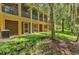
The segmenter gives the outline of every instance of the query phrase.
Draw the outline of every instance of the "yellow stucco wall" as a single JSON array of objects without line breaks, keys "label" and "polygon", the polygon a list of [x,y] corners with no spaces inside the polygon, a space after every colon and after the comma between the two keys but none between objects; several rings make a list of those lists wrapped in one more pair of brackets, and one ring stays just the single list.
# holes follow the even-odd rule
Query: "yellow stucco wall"
[{"label": "yellow stucco wall", "polygon": [[[2,12],[0,12],[0,30],[4,30],[5,28],[5,20],[18,21],[18,33],[21,34],[22,34],[22,24],[20,23],[24,22],[27,23],[31,23],[32,22],[34,24],[38,24],[38,33],[39,31],[39,24],[40,24],[44,25],[42,26],[44,32],[44,26],[45,24],[49,24],[43,21],[36,20],[32,19],[32,20],[29,18],[21,17],[21,10],[17,10],[19,11],[19,15],[18,16],[6,13]],[[21,9],[20,5],[21,7],[20,3],[18,6],[20,7],[17,9]],[[1,8],[1,3],[0,5],[0,10]],[[32,29],[31,27],[30,34]]]}]

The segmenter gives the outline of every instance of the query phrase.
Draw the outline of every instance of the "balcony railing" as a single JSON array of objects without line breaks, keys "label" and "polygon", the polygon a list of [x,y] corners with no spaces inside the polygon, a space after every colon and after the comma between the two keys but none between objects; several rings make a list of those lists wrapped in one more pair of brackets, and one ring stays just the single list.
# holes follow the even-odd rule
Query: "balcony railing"
[{"label": "balcony railing", "polygon": [[43,21],[43,14],[40,14],[39,19],[41,21]]},{"label": "balcony railing", "polygon": [[22,11],[22,17],[25,17],[30,18],[30,13],[25,11]]},{"label": "balcony railing", "polygon": [[34,15],[32,15],[32,19],[38,20],[38,16]]},{"label": "balcony railing", "polygon": [[42,21],[43,21],[43,17],[39,17],[39,20]]},{"label": "balcony railing", "polygon": [[3,6],[2,9],[3,12],[15,15],[18,15],[18,10],[15,10],[17,9],[10,7],[12,6]]},{"label": "balcony railing", "polygon": [[44,21],[47,22],[47,18],[44,18]]}]

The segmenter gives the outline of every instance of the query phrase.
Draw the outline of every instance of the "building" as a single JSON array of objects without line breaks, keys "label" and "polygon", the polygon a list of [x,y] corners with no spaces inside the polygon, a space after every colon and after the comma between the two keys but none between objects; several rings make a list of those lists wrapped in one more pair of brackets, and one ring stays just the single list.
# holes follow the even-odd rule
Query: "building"
[{"label": "building", "polygon": [[48,31],[49,27],[48,20],[48,14],[43,12],[40,12],[34,8],[33,8],[29,11],[26,9],[31,8],[26,4],[24,4],[18,3],[19,4],[15,3],[1,3],[0,6],[0,31],[3,30],[7,29],[10,30],[11,35],[18,35],[23,34],[29,32],[27,33],[41,32]]}]

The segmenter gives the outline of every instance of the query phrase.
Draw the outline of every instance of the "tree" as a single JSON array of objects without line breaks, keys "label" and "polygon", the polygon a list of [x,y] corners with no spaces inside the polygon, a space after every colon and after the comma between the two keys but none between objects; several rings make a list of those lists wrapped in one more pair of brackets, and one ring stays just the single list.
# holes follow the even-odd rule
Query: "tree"
[{"label": "tree", "polygon": [[[68,4],[63,4],[62,2],[61,4],[59,3],[57,4],[54,5],[55,12],[54,10],[55,18],[54,16],[56,25],[59,25],[57,27],[61,26],[61,29],[63,33],[66,26],[67,28],[69,18],[68,20]],[[66,23],[67,21],[67,25]]]},{"label": "tree", "polygon": [[76,8],[77,5],[73,3],[71,5],[71,32],[75,33],[74,32],[75,27],[74,29],[75,26],[75,21],[77,18],[77,6]]},{"label": "tree", "polygon": [[54,4],[52,3],[53,4],[49,4],[50,9],[49,7],[50,13],[50,22],[51,26],[50,24],[51,29],[50,27],[51,31],[51,39],[55,39],[55,31],[54,18]]},{"label": "tree", "polygon": [[61,4],[63,3],[59,4],[59,8],[58,9],[59,11],[58,12],[60,16],[61,22],[61,28],[62,32],[64,32],[65,24],[65,20],[67,20],[68,16],[68,4]]}]

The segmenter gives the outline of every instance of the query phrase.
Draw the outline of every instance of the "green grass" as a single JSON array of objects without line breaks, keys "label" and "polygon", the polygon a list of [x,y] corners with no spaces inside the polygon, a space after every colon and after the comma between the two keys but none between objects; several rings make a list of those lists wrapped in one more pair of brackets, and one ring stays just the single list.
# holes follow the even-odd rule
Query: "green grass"
[{"label": "green grass", "polygon": [[65,32],[61,32],[61,30],[57,30],[56,33],[56,38],[59,39],[68,39],[73,40],[71,39],[76,39],[78,37],[73,33],[72,33],[68,30],[63,31]]},{"label": "green grass", "polygon": [[[56,30],[56,38],[59,39],[68,39],[73,40],[71,39],[76,39],[78,37],[73,33],[72,33],[68,30],[63,31],[65,32],[61,32],[61,30]],[[25,39],[28,39],[33,40],[40,39],[45,36],[49,36],[50,37],[51,36],[51,32],[43,32],[39,33],[34,33],[27,36],[20,36],[16,39],[23,39],[21,40]]]}]

